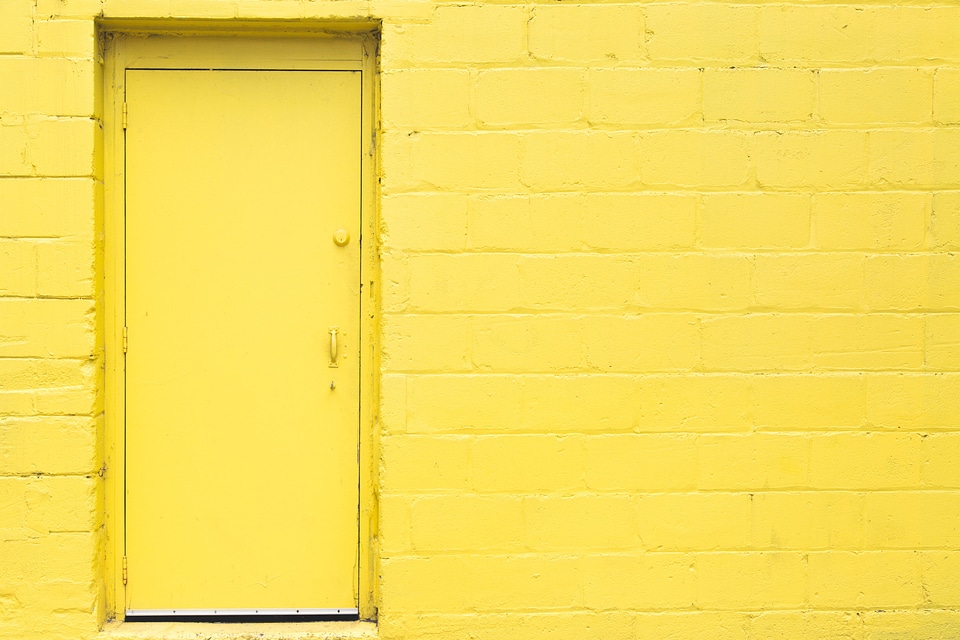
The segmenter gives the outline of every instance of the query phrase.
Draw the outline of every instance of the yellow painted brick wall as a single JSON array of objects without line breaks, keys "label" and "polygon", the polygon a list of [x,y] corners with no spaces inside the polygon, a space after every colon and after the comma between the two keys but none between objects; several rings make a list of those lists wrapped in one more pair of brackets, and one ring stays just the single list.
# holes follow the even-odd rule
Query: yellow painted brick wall
[{"label": "yellow painted brick wall", "polygon": [[455,2],[415,0],[1,0],[0,5],[0,639],[92,638],[102,615],[102,358],[99,328],[100,139],[95,18],[381,19],[380,213],[382,270],[380,405],[379,634],[387,640],[680,638],[711,640],[948,638],[960,629],[960,132],[960,5],[869,0],[839,5],[815,2]]}]

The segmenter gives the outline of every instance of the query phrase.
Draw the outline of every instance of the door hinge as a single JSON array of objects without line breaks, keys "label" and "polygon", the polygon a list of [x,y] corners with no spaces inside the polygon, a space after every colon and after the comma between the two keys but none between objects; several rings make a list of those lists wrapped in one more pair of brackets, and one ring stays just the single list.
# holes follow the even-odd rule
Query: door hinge
[{"label": "door hinge", "polygon": [[127,557],[123,555],[122,562],[122,581],[125,586],[128,581],[128,566]]},{"label": "door hinge", "polygon": [[124,325],[122,333],[122,349],[124,354],[126,354],[128,350],[128,328]]},{"label": "door hinge", "polygon": [[122,105],[122,115],[121,122],[123,130],[127,129],[128,107],[125,101]]}]

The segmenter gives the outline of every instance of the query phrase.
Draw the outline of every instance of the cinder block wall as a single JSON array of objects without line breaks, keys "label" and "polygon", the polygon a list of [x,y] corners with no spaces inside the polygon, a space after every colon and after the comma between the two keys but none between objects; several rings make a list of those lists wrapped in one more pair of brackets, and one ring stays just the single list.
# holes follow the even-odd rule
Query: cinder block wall
[{"label": "cinder block wall", "polygon": [[103,514],[100,481],[102,420],[102,360],[96,307],[103,285],[95,280],[99,228],[95,206],[100,185],[95,81],[94,26],[91,14],[75,15],[55,1],[1,0],[0,5],[0,638],[24,640],[90,637],[97,627]]},{"label": "cinder block wall", "polygon": [[1,0],[0,5],[0,639],[93,638],[102,618],[102,405],[100,143],[96,17],[382,19],[379,238],[382,260],[380,408],[379,634],[386,639],[785,638],[948,638],[960,624],[960,154],[960,6],[908,3],[471,3],[375,0]]}]

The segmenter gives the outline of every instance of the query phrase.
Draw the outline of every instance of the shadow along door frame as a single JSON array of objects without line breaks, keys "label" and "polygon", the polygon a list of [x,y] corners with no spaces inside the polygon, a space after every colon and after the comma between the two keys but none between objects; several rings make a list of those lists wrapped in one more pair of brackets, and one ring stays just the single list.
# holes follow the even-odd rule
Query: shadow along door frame
[{"label": "shadow along door frame", "polygon": [[132,67],[169,69],[352,70],[362,73],[361,126],[366,145],[361,156],[360,404],[359,408],[359,523],[357,592],[360,619],[376,618],[376,563],[374,539],[376,529],[376,466],[375,437],[378,358],[376,346],[379,275],[376,247],[376,202],[377,38],[370,24],[347,24],[332,34],[328,25],[319,26],[252,24],[233,24],[230,29],[213,29],[206,25],[178,23],[175,29],[145,28],[144,24],[102,24],[100,36],[103,47],[103,161],[104,165],[103,242],[104,301],[103,326],[105,376],[104,380],[105,558],[105,618],[123,620],[126,598],[124,565],[125,428],[124,243],[125,194],[124,83],[125,70]]}]

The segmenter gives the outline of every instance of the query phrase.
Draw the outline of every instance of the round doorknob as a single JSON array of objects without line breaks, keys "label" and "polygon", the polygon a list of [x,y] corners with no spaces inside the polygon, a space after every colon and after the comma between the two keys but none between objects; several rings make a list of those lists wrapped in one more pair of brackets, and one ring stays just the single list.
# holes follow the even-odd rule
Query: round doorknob
[{"label": "round doorknob", "polygon": [[334,234],[333,239],[336,245],[341,247],[347,245],[350,239],[349,232],[344,229],[338,229]]}]

